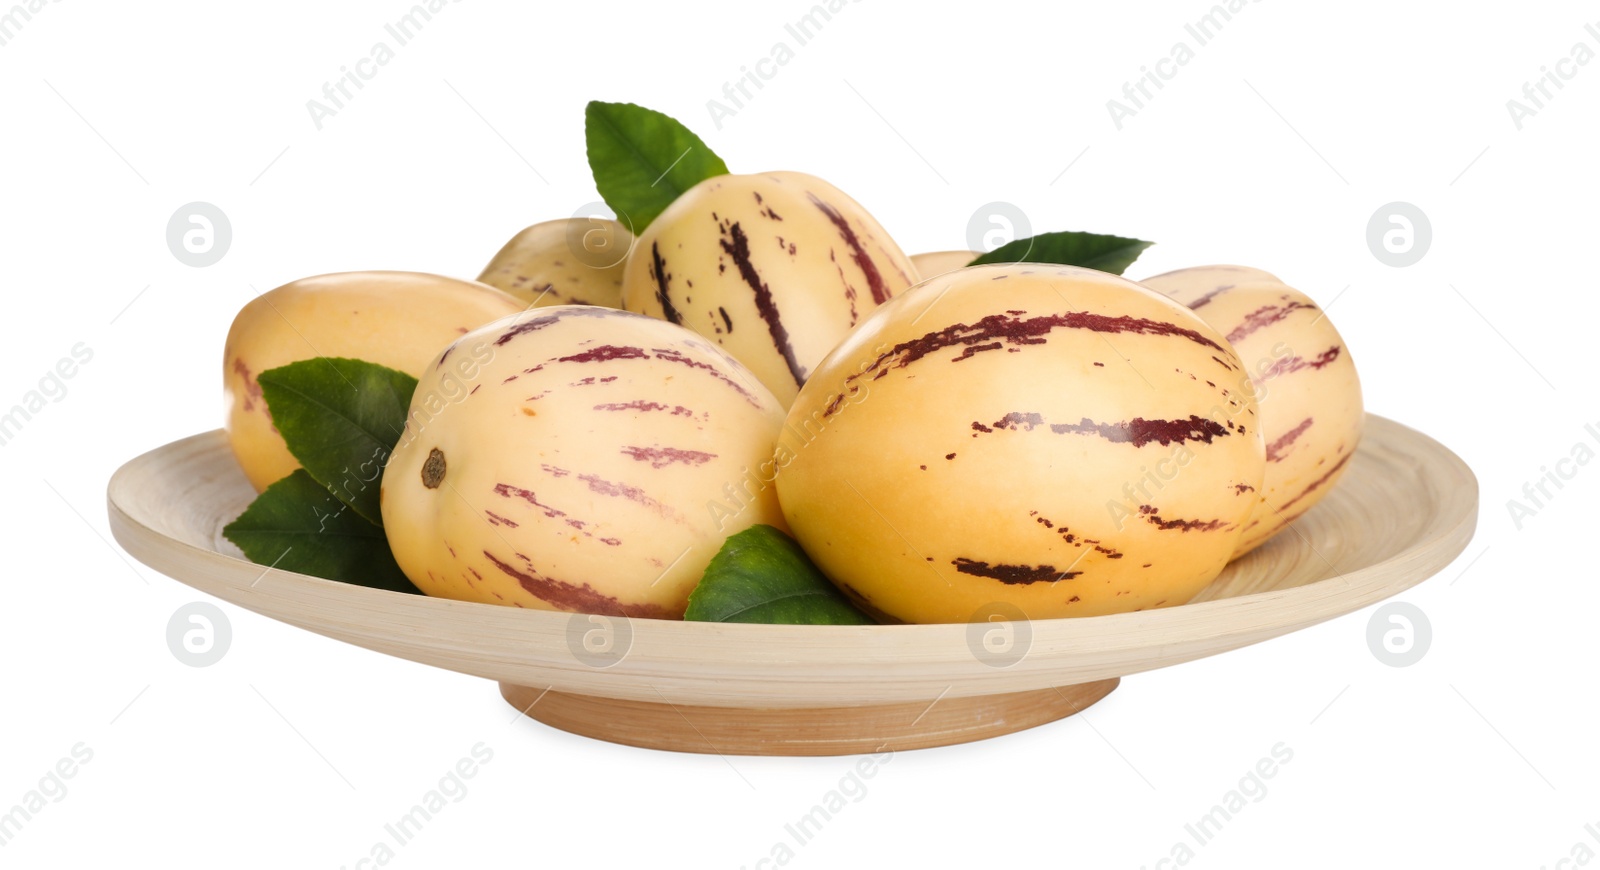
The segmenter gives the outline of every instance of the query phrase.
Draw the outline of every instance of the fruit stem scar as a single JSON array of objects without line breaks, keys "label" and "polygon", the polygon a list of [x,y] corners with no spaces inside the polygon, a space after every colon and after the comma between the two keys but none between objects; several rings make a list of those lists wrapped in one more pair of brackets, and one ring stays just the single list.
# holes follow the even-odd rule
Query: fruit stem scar
[{"label": "fruit stem scar", "polygon": [[421,469],[421,479],[424,486],[430,489],[437,489],[442,482],[446,472],[446,463],[445,456],[442,451],[435,447],[431,449]]}]

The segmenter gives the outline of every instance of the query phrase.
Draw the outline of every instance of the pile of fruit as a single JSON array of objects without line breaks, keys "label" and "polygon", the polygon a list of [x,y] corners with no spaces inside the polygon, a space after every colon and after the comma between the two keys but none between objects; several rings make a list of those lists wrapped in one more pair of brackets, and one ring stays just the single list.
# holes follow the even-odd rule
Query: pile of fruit
[{"label": "pile of fruit", "polygon": [[1355,365],[1325,311],[1269,273],[1231,265],[1186,269],[1134,282],[1119,276],[1150,243],[1087,233],[1048,233],[978,253],[906,255],[861,205],[823,180],[790,171],[734,176],[697,136],[666,116],[629,104],[590,103],[585,120],[590,165],[615,221],[583,217],[537,224],[514,237],[474,281],[402,272],[342,273],[295,281],[252,300],[234,320],[223,358],[230,444],[259,496],[224,532],[254,562],[351,583],[492,604],[646,618],[783,623],[966,622],[1000,607],[1030,618],[1085,616],[1180,605],[1201,591],[1227,564],[1281,532],[1332,489],[1359,441],[1363,415]]}]

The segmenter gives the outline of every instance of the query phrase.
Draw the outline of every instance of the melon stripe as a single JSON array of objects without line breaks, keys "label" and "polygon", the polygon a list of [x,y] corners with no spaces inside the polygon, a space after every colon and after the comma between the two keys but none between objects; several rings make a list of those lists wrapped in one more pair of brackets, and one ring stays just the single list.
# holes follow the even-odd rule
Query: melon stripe
[{"label": "melon stripe", "polygon": [[622,359],[644,359],[649,358],[643,349],[636,347],[607,345],[602,345],[571,355],[558,358],[554,362],[573,362],[578,363],[601,362]]},{"label": "melon stripe", "polygon": [[1313,423],[1313,418],[1308,417],[1296,426],[1266,446],[1266,457],[1268,462],[1282,462],[1286,457],[1286,451],[1300,435],[1304,433]]},{"label": "melon stripe", "polygon": [[663,318],[671,323],[681,325],[682,319],[670,298],[668,286],[669,278],[665,270],[665,263],[660,253],[658,244],[652,243],[651,249],[652,257],[650,268],[650,274],[655,280],[657,287],[656,297],[663,310]]},{"label": "melon stripe", "polygon": [[1203,294],[1187,305],[1191,310],[1195,310],[1205,306],[1215,298],[1223,294],[1232,289],[1237,285],[1230,284],[1223,285]]},{"label": "melon stripe", "polygon": [[556,312],[540,315],[514,325],[493,342],[497,346],[502,346],[517,337],[537,331],[568,318],[579,317],[598,317],[615,316],[618,312],[613,309],[589,306],[565,308]]},{"label": "melon stripe", "polygon": [[[1115,423],[1097,423],[1086,417],[1075,423],[1048,423],[1049,430],[1056,434],[1086,434],[1095,435],[1115,443],[1130,443],[1137,448],[1153,442],[1166,446],[1187,441],[1210,443],[1214,438],[1230,435],[1229,430],[1214,421],[1193,415],[1186,420],[1149,420],[1141,418]],[[997,429],[1019,431],[1029,431],[1046,425],[1042,415],[1034,412],[1012,412],[988,426],[974,420],[972,427],[975,432],[988,433]]]},{"label": "melon stripe", "polygon": [[1292,356],[1279,360],[1261,374],[1253,383],[1259,384],[1274,378],[1290,374],[1306,369],[1320,369],[1332,363],[1341,355],[1342,347],[1336,344],[1325,351],[1312,360],[1308,361],[1298,356]]},{"label": "melon stripe", "polygon": [[522,571],[504,562],[486,550],[482,553],[496,568],[517,580],[527,592],[562,609],[575,612],[614,616],[663,619],[674,618],[679,616],[658,604],[624,604],[614,597],[601,594],[586,583],[579,585]]},{"label": "melon stripe", "polygon": [[694,360],[679,350],[659,348],[652,348],[655,358],[659,360],[681,364],[697,370],[704,371],[739,393],[748,402],[754,406],[761,408],[761,404],[754,395],[741,384],[724,374],[711,364]]},{"label": "melon stripe", "polygon": [[864,274],[875,303],[881,305],[887,301],[891,295],[876,264],[864,249],[858,237],[846,218],[832,205],[822,200],[812,193],[808,193],[809,200],[822,211],[838,230],[842,238],[851,249],[851,256],[856,265]]},{"label": "melon stripe", "polygon": [[674,509],[650,496],[642,488],[628,484],[606,480],[594,474],[580,474],[577,478],[586,484],[591,492],[601,495],[627,499],[648,508],[666,518],[673,519],[681,523],[683,518]]},{"label": "melon stripe", "polygon": [[1281,506],[1278,510],[1282,513],[1317,490],[1340,472],[1351,456],[1347,453],[1326,473],[1308,486],[1298,495]]},{"label": "melon stripe", "polygon": [[660,469],[675,463],[681,463],[691,465],[699,465],[716,458],[716,454],[700,451],[668,447],[650,447],[624,446],[620,452],[638,461],[648,462],[653,468]]},{"label": "melon stripe", "polygon": [[587,522],[570,517],[566,512],[540,502],[533,491],[501,483],[495,486],[493,491],[500,496],[510,498],[519,498],[529,503],[540,510],[547,518],[561,520],[571,527],[580,531],[585,530],[589,524]]},{"label": "melon stripe", "polygon": [[[654,359],[684,365],[710,375],[737,392],[747,401],[760,407],[756,397],[746,388],[710,364],[692,359],[683,352],[672,348],[651,348],[647,349],[634,346],[600,345],[578,353],[554,359],[549,363],[600,364],[615,361]],[[545,363],[523,370],[523,375],[543,370]],[[512,375],[503,380],[502,384],[517,380],[520,375]],[[612,411],[617,408],[605,408]]]},{"label": "melon stripe", "polygon": [[1283,305],[1270,305],[1264,306],[1248,314],[1243,322],[1227,334],[1228,342],[1236,344],[1256,331],[1288,318],[1295,310],[1317,310],[1316,306],[1295,300],[1291,300]]},{"label": "melon stripe", "polygon": [[954,567],[961,573],[993,579],[1009,585],[1028,584],[1046,581],[1052,582],[1063,579],[1073,579],[1084,572],[1078,571],[1060,571],[1052,565],[1041,565],[1037,566],[1023,565],[993,564],[959,557],[952,560]]},{"label": "melon stripe", "polygon": [[720,246],[733,260],[742,279],[753,292],[755,304],[759,314],[767,326],[775,348],[779,351],[796,385],[803,385],[806,379],[806,372],[798,361],[787,330],[776,307],[771,290],[756,271],[752,262],[748,238],[739,223],[735,222],[728,226],[729,239],[719,239]]},{"label": "melon stripe", "polygon": [[[976,353],[1000,349],[1008,345],[1020,347],[1047,343],[1044,336],[1057,329],[1082,329],[1102,333],[1127,333],[1143,335],[1178,337],[1226,353],[1223,347],[1197,331],[1164,321],[1126,316],[1115,317],[1087,312],[1067,312],[1024,319],[1020,314],[989,315],[971,324],[957,323],[898,344],[881,354],[862,370],[846,379],[848,383],[885,368],[904,368],[939,350],[961,347],[964,352],[951,360],[959,361],[971,358]],[[1229,366],[1225,361],[1218,359],[1219,364]]]},{"label": "melon stripe", "polygon": [[593,406],[593,410],[600,411],[619,411],[630,410],[643,412],[654,411],[670,411],[672,416],[680,416],[693,417],[695,412],[681,405],[670,406],[649,400],[632,400],[627,402],[598,404]]},{"label": "melon stripe", "polygon": [[1233,527],[1232,525],[1220,519],[1206,520],[1207,521],[1182,519],[1168,520],[1163,518],[1158,514],[1158,509],[1151,505],[1141,505],[1139,510],[1148,522],[1163,530],[1178,530],[1186,533],[1190,531],[1205,532],[1223,530]]}]

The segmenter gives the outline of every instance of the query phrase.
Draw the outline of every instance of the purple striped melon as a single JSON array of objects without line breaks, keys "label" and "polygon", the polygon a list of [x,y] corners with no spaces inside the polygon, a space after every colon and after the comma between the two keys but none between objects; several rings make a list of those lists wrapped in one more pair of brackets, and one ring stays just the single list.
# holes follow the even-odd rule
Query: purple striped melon
[{"label": "purple striped melon", "polygon": [[430,365],[420,378],[404,432],[382,478],[382,512],[389,543],[402,570],[423,592],[441,597],[542,609],[654,618],[681,618],[691,591],[726,537],[759,522],[784,527],[770,482],[772,450],[784,409],[746,369],[703,337],[664,321],[594,306],[555,306],[497,320],[459,338]]},{"label": "purple striped melon", "polygon": [[786,407],[817,364],[858,321],[917,280],[914,266],[877,221],[844,192],[813,176],[788,171],[750,175],[724,175],[705,180],[680,196],[641,233],[624,269],[622,303],[626,309],[681,324],[722,347],[747,366]]},{"label": "purple striped melon", "polygon": [[1180,270],[1144,279],[1143,283],[1185,305],[1225,335],[1247,367],[1236,387],[1256,395],[1266,444],[1267,474],[1235,556],[1247,553],[1281,531],[1331,491],[1360,440],[1364,415],[1359,378],[1347,346],[1326,313],[1308,297],[1264,272],[1239,266],[1207,266]]},{"label": "purple striped melon", "polygon": [[617,221],[575,217],[570,219],[547,221],[527,227],[507,242],[480,274],[478,281],[498,288],[524,301],[530,308],[582,303],[620,309],[622,278],[626,256],[633,242],[632,234]]},{"label": "purple striped melon", "polygon": [[1015,608],[1029,618],[1086,616],[1184,604],[1220,572],[1238,543],[1264,475],[1265,450],[1252,397],[1233,388],[1244,367],[1223,336],[1186,308],[1135,283],[1103,272],[1067,266],[1012,264],[966,268],[928,280],[879,309],[821,363],[791,408],[777,452],[779,499],[790,528],[824,573],[864,608],[888,620],[925,623],[979,621],[996,608]]}]

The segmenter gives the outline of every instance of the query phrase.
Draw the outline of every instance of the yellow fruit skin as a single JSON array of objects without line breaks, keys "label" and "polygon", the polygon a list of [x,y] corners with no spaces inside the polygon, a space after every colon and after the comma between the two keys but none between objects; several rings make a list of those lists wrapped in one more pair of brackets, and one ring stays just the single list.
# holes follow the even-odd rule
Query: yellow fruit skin
[{"label": "yellow fruit skin", "polygon": [[965,267],[981,254],[971,251],[943,251],[917,254],[911,257],[913,265],[922,280],[942,275]]},{"label": "yellow fruit skin", "polygon": [[967,268],[928,280],[889,303],[860,325],[820,366],[791,409],[778,452],[780,504],[795,536],[824,572],[866,609],[896,620],[919,623],[970,622],[992,606],[1013,606],[1030,618],[1085,616],[1184,604],[1219,573],[1234,549],[1264,473],[1264,449],[1253,400],[1226,387],[1243,367],[1221,336],[1187,309],[1130,281],[1101,272],[1064,266],[1013,264]]},{"label": "yellow fruit skin", "polygon": [[485,268],[478,280],[508,293],[534,308],[568,304],[587,304],[620,309],[622,280],[625,261],[633,241],[632,233],[615,221],[597,218],[575,218],[543,222],[526,228],[508,241]]},{"label": "yellow fruit skin", "polygon": [[786,407],[817,363],[857,323],[880,304],[917,281],[915,268],[875,219],[840,190],[815,177],[793,172],[774,172],[755,175],[722,175],[702,182],[683,194],[642,232],[626,264],[622,304],[628,310],[682,324],[726,349],[746,365]]},{"label": "yellow fruit skin", "polygon": [[592,306],[558,306],[491,323],[461,338],[420,380],[403,436],[384,473],[380,497],[386,533],[400,568],[429,595],[513,606],[648,618],[681,618],[689,594],[726,537],[759,522],[785,528],[770,479],[773,448],[784,410],[748,371],[702,337],[661,320]]},{"label": "yellow fruit skin", "polygon": [[1181,288],[1186,295],[1197,300],[1211,294],[1224,291],[1237,284],[1265,282],[1282,283],[1274,274],[1256,268],[1236,265],[1209,265],[1180,269],[1143,279],[1139,282],[1153,288],[1159,286]]},{"label": "yellow fruit skin", "polygon": [[1259,270],[1230,266],[1207,266],[1181,270],[1145,279],[1143,283],[1185,305],[1227,337],[1246,366],[1245,376],[1234,380],[1239,391],[1253,391],[1259,405],[1268,461],[1257,505],[1236,550],[1235,558],[1258,547],[1323,498],[1334,487],[1359,443],[1364,419],[1362,395],[1356,368],[1347,346],[1327,315],[1307,296]]},{"label": "yellow fruit skin", "polygon": [[417,376],[442,347],[478,325],[523,310],[521,302],[493,288],[473,282],[420,273],[371,271],[330,274],[301,279],[262,294],[243,307],[231,325],[224,350],[223,375],[227,435],[236,457],[257,492],[299,468],[274,426],[256,379],[261,372],[301,360],[322,356],[363,359]]}]

